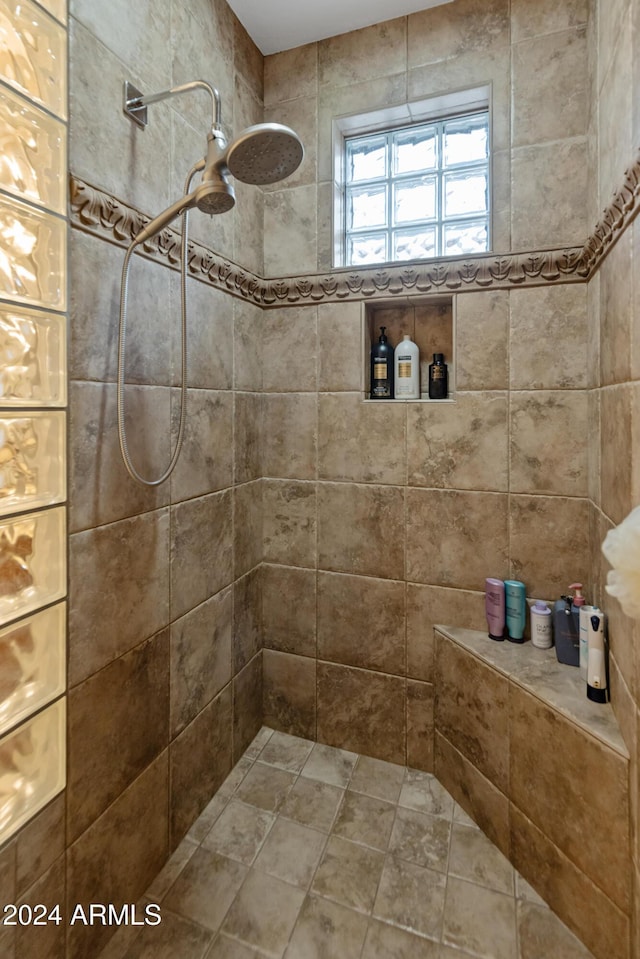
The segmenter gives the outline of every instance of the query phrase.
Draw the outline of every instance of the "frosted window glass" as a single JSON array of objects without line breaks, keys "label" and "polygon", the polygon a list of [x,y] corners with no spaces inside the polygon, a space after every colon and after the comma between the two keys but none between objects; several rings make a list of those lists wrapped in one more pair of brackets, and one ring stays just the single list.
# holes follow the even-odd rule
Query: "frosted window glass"
[{"label": "frosted window glass", "polygon": [[67,92],[66,87],[66,30],[44,11],[28,0],[0,0],[0,74],[5,82],[46,107],[59,117],[66,119]]},{"label": "frosted window glass", "polygon": [[475,213],[484,213],[488,207],[488,177],[484,171],[445,176],[445,217],[451,217]]},{"label": "frosted window glass", "polygon": [[418,131],[409,130],[396,134],[393,139],[394,159],[394,170],[396,174],[412,173],[423,170],[431,170],[436,166],[437,150],[436,127],[429,127],[425,129],[423,127]]},{"label": "frosted window glass", "polygon": [[65,604],[59,604],[0,630],[0,734],[4,733],[35,711],[61,694],[65,688]]},{"label": "frosted window glass", "polygon": [[364,141],[352,140],[347,143],[346,164],[346,177],[348,183],[384,177],[386,169],[386,152],[387,148],[386,137],[367,137]]},{"label": "frosted window glass", "polygon": [[394,186],[394,203],[393,207],[394,223],[399,224],[414,221],[422,221],[435,218],[437,210],[437,182],[435,178],[424,177],[418,180],[402,181]]},{"label": "frosted window glass", "polygon": [[0,515],[27,509],[50,505],[64,501],[66,497],[66,488],[64,462],[65,414],[61,412],[52,413],[35,412],[27,414],[0,414]]},{"label": "frosted window glass", "polygon": [[450,121],[445,124],[444,143],[445,165],[449,166],[455,164],[486,160],[488,153],[488,121],[486,116],[473,116],[463,119]]},{"label": "frosted window glass", "polygon": [[22,98],[5,89],[0,87],[0,188],[12,194],[63,214],[66,212],[66,129],[62,123],[33,106],[29,106]]},{"label": "frosted window glass", "polygon": [[469,223],[445,226],[445,252],[447,256],[468,255],[482,252],[487,249],[488,231],[488,225],[486,219]]},{"label": "frosted window glass", "polygon": [[398,231],[394,236],[394,260],[401,261],[436,256],[436,232],[434,227],[428,227],[423,229],[407,232]]},{"label": "frosted window glass", "polygon": [[16,831],[23,823],[61,791],[65,783],[65,702],[64,698],[50,706],[33,719],[26,722],[0,740],[0,843]]},{"label": "frosted window glass", "polygon": [[362,236],[354,235],[348,238],[349,246],[349,262],[354,265],[381,262],[387,260],[386,247],[386,234],[367,234]]},{"label": "frosted window glass", "polygon": [[64,311],[66,303],[65,279],[66,271],[66,224],[64,220],[1,196],[0,201],[0,296]]},{"label": "frosted window glass", "polygon": [[0,521],[0,622],[5,623],[19,616],[64,597],[66,584],[65,513],[64,508],[55,508]]},{"label": "frosted window glass", "polygon": [[[367,264],[484,252],[489,248],[489,213],[490,209],[488,148],[489,144],[488,111],[449,119],[442,119],[345,138],[346,179],[338,213],[342,217],[343,233],[335,249],[343,250],[345,265]],[[477,221],[481,218],[482,226],[479,230]]]},{"label": "frosted window glass", "polygon": [[65,378],[66,364],[66,322],[64,316],[54,316],[24,309],[16,309],[0,303],[0,408],[15,406],[64,406],[66,402]]},{"label": "frosted window glass", "polygon": [[385,226],[387,213],[386,187],[377,187],[373,187],[355,189],[347,193],[347,221],[350,229],[356,229],[366,227]]}]

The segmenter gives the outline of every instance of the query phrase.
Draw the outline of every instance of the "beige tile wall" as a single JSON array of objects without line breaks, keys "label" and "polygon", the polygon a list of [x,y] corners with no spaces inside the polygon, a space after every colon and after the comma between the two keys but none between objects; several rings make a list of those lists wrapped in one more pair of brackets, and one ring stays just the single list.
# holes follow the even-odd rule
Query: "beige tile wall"
[{"label": "beige tile wall", "polygon": [[[483,627],[482,592],[485,575],[524,578],[530,595],[555,598],[576,578],[589,582],[587,298],[583,284],[552,288],[476,293],[454,297],[456,340],[452,378],[457,390],[454,405],[362,403],[362,316],[360,303],[269,310],[264,320],[264,543],[268,573],[263,578],[263,622],[265,651],[266,702],[283,710],[279,725],[292,730],[298,721],[277,668],[291,670],[291,658],[316,679],[294,693],[306,727],[329,742],[405,762],[417,722],[432,723],[431,655],[420,646],[434,617]],[[575,2],[558,11],[551,4],[461,1],[265,58],[265,117],[275,120],[301,119],[311,145],[297,180],[272,186],[268,192],[265,225],[265,274],[321,271],[331,266],[331,118],[476,84],[492,83],[495,218],[494,247],[500,251],[583,242],[588,229],[582,197],[586,189],[589,3]],[[396,338],[406,329],[419,339],[430,308],[390,302],[387,310],[377,303],[371,329],[384,322]],[[281,613],[282,590],[301,589],[314,626],[301,628],[297,613],[289,637]],[[392,724],[371,705],[384,686],[400,711]],[[317,204],[318,231],[309,243],[310,203]],[[403,616],[400,634],[387,618],[391,607]],[[334,689],[339,682],[343,701],[337,719]],[[428,749],[421,761],[433,762]]]},{"label": "beige tile wall", "polygon": [[[456,376],[459,402],[436,423],[429,408],[361,405],[361,307],[352,303],[267,312],[193,283],[189,393],[196,421],[186,440],[185,463],[169,488],[148,492],[131,485],[119,466],[115,428],[115,326],[122,251],[76,231],[71,234],[71,453],[70,788],[0,853],[0,886],[6,902],[28,893],[53,903],[60,898],[65,830],[77,837],[67,852],[67,902],[109,901],[112,881],[133,902],[261,722],[427,769],[432,767],[434,676],[431,625],[449,619],[464,627],[483,624],[481,583],[485,574],[523,576],[534,594],[554,596],[577,575],[601,589],[604,575],[596,544],[639,493],[640,459],[634,444],[640,407],[634,243],[637,224],[587,291],[581,286],[467,294],[457,300]],[[273,57],[262,58],[222,0],[152,5],[73,0],[71,7],[71,172],[152,214],[182,192],[184,174],[203,147],[203,94],[152,107],[150,127],[139,132],[119,112],[124,78],[149,92],[202,75],[220,87],[228,133],[264,116],[290,123],[304,136],[307,159],[288,184],[267,189],[263,192],[243,185],[234,213],[214,219],[192,215],[192,236],[259,274],[288,274],[331,269],[331,116],[491,82],[494,126],[494,247],[503,251],[580,244],[618,181],[640,131],[636,66],[637,4],[623,0],[607,6],[596,31],[589,0],[465,0]],[[160,428],[176,419],[178,288],[176,276],[139,261],[130,285],[136,320],[131,335],[132,429],[144,468],[166,462],[170,450]],[[634,751],[640,734],[638,636],[612,609],[613,675],[621,724]],[[125,761],[117,771],[91,743],[109,741],[118,750],[132,710],[146,711],[150,691],[157,692],[158,724],[123,746]],[[499,845],[509,840],[494,825],[501,794],[482,776],[474,793],[474,815]],[[72,935],[68,955],[93,957],[101,943],[95,928]],[[465,757],[436,735],[436,749],[461,776]],[[400,634],[386,624],[381,595],[403,616]],[[30,932],[20,931],[16,957],[37,954]],[[488,560],[465,559],[465,529]],[[600,498],[599,411],[603,412],[603,484]],[[50,954],[62,956],[61,930],[51,929]],[[612,468],[608,437],[613,437],[621,469]],[[426,428],[439,436],[431,463]],[[639,830],[634,827],[636,877],[640,869]],[[588,488],[584,489],[584,445],[588,446]],[[497,465],[487,470],[489,435]],[[97,868],[109,850],[110,875]],[[203,663],[202,636],[213,639]],[[149,822],[141,849],[139,820]],[[205,688],[194,680],[207,670]]]},{"label": "beige tile wall", "polygon": [[[262,650],[259,567],[262,560],[261,310],[197,282],[189,282],[188,422],[180,462],[170,481],[151,491],[136,486],[124,472],[118,448],[115,387],[121,248],[74,230],[71,236],[70,451],[69,775],[59,830],[51,823],[51,836],[66,836],[67,905],[84,902],[135,901],[227,774],[262,722]],[[194,79],[206,78],[221,91],[223,125],[229,138],[263,117],[263,58],[223,0],[134,4],[71,0],[70,168],[75,173],[152,216],[181,195],[188,169],[203,154],[212,113],[208,97],[200,91],[149,108],[149,126],[140,131],[121,113],[122,83],[127,78],[147,94]],[[178,426],[180,361],[180,291],[178,274],[136,257],[131,267],[127,379],[137,386],[126,394],[131,454],[143,475],[158,475],[169,461]],[[255,272],[263,269],[262,190],[242,185],[235,210],[224,217],[191,216],[190,235]],[[83,959],[95,956],[113,929],[69,929],[67,944],[17,943],[16,959],[36,954]],[[50,860],[42,858],[43,895],[49,895],[55,881]],[[24,852],[4,852],[8,877],[23,866]],[[6,901],[28,888],[23,878]],[[55,894],[60,901],[64,875]]]},{"label": "beige tile wall", "polygon": [[458,642],[436,631],[435,684],[435,770],[437,776],[558,914],[598,957],[630,959],[631,880],[629,820],[629,762],[619,735],[614,743],[598,738],[596,722],[592,728],[557,710],[551,701],[544,701],[544,687],[524,688],[505,665],[505,657],[496,656],[496,667],[484,658],[495,653],[495,644],[485,641],[491,650],[482,650],[476,639]]},{"label": "beige tile wall", "polygon": [[[434,620],[482,624],[481,585],[486,572],[523,578],[532,594],[555,598],[574,578],[584,581],[593,600],[605,604],[610,617],[614,705],[637,768],[640,684],[639,631],[603,592],[607,572],[598,547],[607,531],[640,501],[640,456],[636,451],[640,411],[636,248],[640,231],[637,220],[613,249],[589,285],[458,296],[456,307],[456,407],[369,408],[360,402],[359,315],[355,304],[321,307],[307,325],[309,338],[318,335],[317,484],[305,483],[306,513],[293,519],[289,533],[299,539],[304,525],[307,588],[315,588],[310,572],[317,563],[318,581],[330,570],[345,578],[334,619],[345,605],[358,606],[362,576],[406,586],[406,669],[379,664],[348,663],[346,650],[315,640],[307,627],[304,647],[287,650],[325,678],[309,688],[306,717],[315,704],[321,730],[329,729],[325,662],[362,707],[362,685],[353,667],[368,670],[374,692],[381,674],[406,682],[406,747],[409,751],[413,676],[432,692],[432,649],[423,635]],[[292,249],[296,234],[285,219],[267,239],[266,273],[326,270],[331,268],[331,118],[487,80],[492,82],[494,121],[494,247],[513,250],[583,242],[616,188],[640,141],[640,97],[636,96],[638,6],[629,0],[604,5],[582,0],[558,5],[549,0],[482,3],[462,0],[387,25],[265,59],[265,109],[268,118],[292,115],[298,99],[317,120],[317,150],[310,153],[309,166],[316,164],[319,241]],[[270,647],[273,603],[268,584],[263,597],[265,646]],[[632,835],[638,837],[638,795],[632,794]],[[307,442],[312,443],[312,405],[305,396]],[[341,744],[363,737],[347,724]],[[385,56],[362,56],[364,42],[371,53],[384,42]],[[372,656],[381,642],[374,631],[370,643]],[[404,568],[395,553],[403,539]],[[304,200],[294,189],[289,208]],[[640,852],[636,839],[634,853],[637,874]],[[306,173],[307,200],[314,180]],[[369,726],[376,722],[369,704]]]},{"label": "beige tile wall", "polygon": [[[640,803],[639,747],[640,717],[640,625],[624,615],[617,602],[604,592],[608,567],[599,548],[606,533],[640,503],[639,441],[640,435],[640,367],[638,347],[640,335],[638,252],[640,241],[639,225],[636,219],[604,260],[589,291],[593,336],[590,352],[591,409],[596,412],[590,450],[599,481],[592,484],[592,547],[596,597],[608,612],[612,660],[611,677],[613,706],[632,758],[631,827],[635,908],[633,943],[636,953],[640,947],[640,821],[638,811]],[[637,90],[638,28],[638,5],[630,0],[619,0],[607,6],[600,4],[593,85],[598,108],[590,122],[600,145],[593,171],[598,214],[606,206],[625,166],[637,150],[640,139],[640,116]]]},{"label": "beige tile wall", "polygon": [[286,123],[296,118],[308,150],[303,166],[293,181],[275,185],[267,194],[265,212],[265,274],[271,276],[331,270],[333,242],[331,236],[332,118],[367,111],[456,90],[492,84],[493,189],[495,213],[493,228],[494,249],[501,251],[554,247],[582,243],[590,226],[583,198],[587,192],[589,88],[587,34],[590,0],[577,0],[556,11],[551,3],[512,3],[508,0],[457,0],[453,6],[449,4],[272,56],[265,59],[265,117]]},{"label": "beige tile wall", "polygon": [[[271,358],[270,387],[264,393],[264,515],[263,626],[265,647],[288,655],[270,659],[269,681],[278,684],[278,701],[292,728],[299,728],[282,683],[276,679],[277,663],[290,670],[290,656],[318,676],[303,705],[306,730],[309,716],[317,716],[317,735],[343,736],[342,746],[366,751],[352,721],[328,727],[326,716],[336,704],[324,701],[330,685],[319,680],[325,664],[353,679],[347,686],[367,714],[372,747],[389,755],[389,745],[380,742],[384,721],[362,700],[364,681],[353,668],[364,670],[372,689],[384,676],[402,691],[403,732],[394,731],[395,761],[405,762],[409,745],[409,680],[433,683],[425,647],[429,622],[455,621],[483,628],[482,593],[485,575],[522,577],[530,595],[554,599],[577,577],[590,591],[587,351],[587,289],[583,284],[552,288],[459,295],[456,300],[457,355],[464,357],[454,404],[364,403],[358,386],[363,365],[360,303],[268,311],[263,331],[263,356]],[[400,634],[386,615],[392,607],[402,617]],[[284,594],[291,618],[290,632],[282,603]],[[554,350],[552,336],[558,326],[559,348]],[[429,710],[429,696],[422,696],[423,710]]]}]

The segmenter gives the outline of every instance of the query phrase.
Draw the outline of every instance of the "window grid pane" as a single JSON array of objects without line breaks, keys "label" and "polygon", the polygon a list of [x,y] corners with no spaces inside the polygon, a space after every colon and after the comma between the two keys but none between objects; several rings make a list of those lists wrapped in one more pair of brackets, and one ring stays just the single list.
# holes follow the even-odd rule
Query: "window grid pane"
[{"label": "window grid pane", "polygon": [[485,252],[489,247],[489,177],[488,110],[470,115],[455,117],[345,140],[345,266]]}]

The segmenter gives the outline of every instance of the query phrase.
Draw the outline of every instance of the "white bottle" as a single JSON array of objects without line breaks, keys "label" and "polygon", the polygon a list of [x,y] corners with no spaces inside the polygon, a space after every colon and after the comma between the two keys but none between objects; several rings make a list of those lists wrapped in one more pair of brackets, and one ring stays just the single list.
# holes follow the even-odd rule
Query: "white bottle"
[{"label": "white bottle", "polygon": [[607,672],[605,648],[605,616],[599,609],[593,611],[588,621],[588,663],[587,696],[590,700],[601,703],[608,703],[607,680]]},{"label": "white bottle", "polygon": [[537,599],[530,610],[531,624],[531,639],[534,646],[544,649],[552,647],[552,618],[551,611],[545,603]]},{"label": "white bottle", "polygon": [[395,349],[394,362],[395,381],[394,386],[396,399],[420,399],[419,357],[419,350],[417,346],[411,339],[409,334],[405,334],[403,340]]},{"label": "white bottle", "polygon": [[579,608],[579,666],[581,678],[586,682],[588,677],[588,642],[589,620],[594,611],[598,611],[598,606],[584,605]]}]

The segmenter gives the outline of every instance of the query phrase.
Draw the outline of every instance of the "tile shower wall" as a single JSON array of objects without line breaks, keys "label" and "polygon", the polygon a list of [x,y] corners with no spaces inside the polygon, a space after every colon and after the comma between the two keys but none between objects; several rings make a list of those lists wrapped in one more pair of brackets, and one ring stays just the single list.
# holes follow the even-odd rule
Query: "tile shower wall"
[{"label": "tile shower wall", "polygon": [[[195,281],[189,280],[188,421],[181,460],[169,483],[145,490],[127,477],[119,452],[116,410],[116,362],[120,276],[125,249],[74,229],[71,235],[70,458],[69,778],[66,805],[66,903],[135,901],[216,790],[261,723],[261,650],[257,585],[261,551],[261,458],[254,427],[262,382],[259,352],[260,310]],[[182,194],[187,170],[204,152],[212,114],[209,98],[200,91],[149,108],[149,125],[142,131],[121,114],[122,86],[127,78],[146,94],[202,77],[220,89],[223,123],[229,137],[262,118],[262,58],[224,1],[183,3],[71,0],[70,169],[76,175],[152,216]],[[131,457],[142,475],[159,475],[170,459],[178,425],[180,360],[180,286],[178,273],[135,256],[130,279],[126,407]],[[262,271],[262,196],[259,188],[241,187],[234,212],[210,219],[195,211],[190,220],[190,236],[255,271]],[[113,929],[75,926],[68,930],[67,956],[93,958]]]},{"label": "tile shower wall", "polygon": [[[456,296],[456,404],[363,404],[360,390],[362,306],[354,302],[265,311],[263,320],[264,394],[264,723],[383,759],[432,768],[433,666],[430,624],[440,621],[482,628],[484,576],[522,577],[531,596],[554,598],[576,578],[589,583],[588,386],[587,287],[568,284],[537,289],[467,293]],[[265,59],[265,117],[296,125],[309,149],[297,176],[265,193],[265,271],[268,276],[331,269],[331,118],[486,83],[492,83],[494,248],[504,252],[583,243],[589,228],[583,197],[587,185],[588,129],[588,1],[561,5],[521,0],[460,0]]]},{"label": "tile shower wall", "polygon": [[293,178],[268,188],[265,203],[265,273],[270,276],[323,271],[332,269],[332,119],[444,94],[450,91],[492,84],[493,213],[493,250],[504,252],[582,244],[592,225],[583,202],[587,187],[587,130],[589,106],[587,27],[590,0],[579,0],[557,7],[547,0],[459,0],[444,5],[265,58],[265,117],[295,125],[307,148],[307,159]]},{"label": "tile shower wall", "polygon": [[[464,525],[481,549],[492,548],[492,573],[524,575],[532,591],[551,596],[575,574],[589,579],[586,529],[616,521],[600,504],[597,443],[589,443],[589,485],[585,481],[582,434],[607,403],[595,372],[601,297],[603,331],[631,338],[631,291],[626,324],[615,277],[592,283],[589,305],[582,285],[458,296],[457,390],[474,429],[455,410],[446,412],[455,450],[455,483],[425,483],[430,451],[418,429],[435,429],[430,407],[364,407],[359,403],[360,315],[358,303],[264,312],[192,282],[190,402],[196,413],[181,467],[168,490],[146,492],[129,483],[119,464],[115,423],[115,325],[123,249],[72,231],[71,568],[69,789],[0,853],[0,884],[5,898],[57,902],[67,882],[67,901],[134,900],[255,730],[261,711],[261,648],[264,634],[265,723],[331,741],[348,734],[354,748],[430,768],[434,668],[429,623],[454,619],[459,626],[481,623],[480,569],[467,576]],[[288,121],[302,134],[308,158],[284,189],[267,189],[264,215],[268,238],[263,249],[262,192],[243,186],[234,213],[211,220],[192,216],[192,236],[258,273],[286,274],[330,268],[330,116],[491,80],[494,93],[495,249],[506,251],[581,243],[597,217],[598,203],[585,210],[590,134],[597,128],[597,96],[605,97],[602,122],[624,132],[638,108],[611,62],[629,64],[631,4],[620,0],[601,25],[598,89],[590,86],[597,32],[585,33],[590,3],[460,1],[265,60],[266,118]],[[262,118],[262,59],[222,2],[108,4],[79,0],[71,4],[71,171],[151,215],[182,192],[185,172],[201,151],[208,106],[198,96],[152,107],[149,128],[139,132],[120,113],[122,80],[130,79],[146,93],[203,75],[220,87],[228,132]],[[176,421],[177,347],[178,281],[168,270],[138,260],[132,276],[131,428],[141,469],[163,466],[171,453],[163,427]],[[638,715],[633,645],[620,638],[615,659],[626,733],[636,742]],[[629,157],[621,147],[619,156],[601,159],[602,206]],[[101,929],[70,934],[68,956],[96,956]],[[497,461],[492,476],[482,452],[481,435],[496,437]],[[18,959],[44,949],[21,930],[15,952]],[[451,444],[444,428],[434,449],[443,476]],[[60,930],[49,929],[51,956],[65,953]],[[563,461],[543,456],[562,439]],[[632,447],[629,484],[638,478]],[[534,434],[527,401],[536,401]],[[606,127],[602,142],[620,143]],[[567,525],[575,539],[557,539]]]},{"label": "tile shower wall", "polygon": [[[640,503],[640,276],[637,257],[640,246],[640,223],[637,218],[618,240],[589,285],[590,345],[589,353],[591,488],[591,546],[597,598],[610,615],[612,703],[632,758],[631,829],[634,869],[635,909],[632,955],[640,955],[640,765],[640,624],[624,615],[616,601],[604,592],[608,567],[599,547],[608,531]],[[592,102],[599,104],[591,119],[594,137],[601,145],[592,161],[593,201],[596,217],[619,185],[620,173],[637,151],[640,140],[640,102],[638,98],[640,26],[640,9],[634,0],[618,0],[609,7],[601,6],[592,44]]]}]

